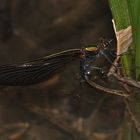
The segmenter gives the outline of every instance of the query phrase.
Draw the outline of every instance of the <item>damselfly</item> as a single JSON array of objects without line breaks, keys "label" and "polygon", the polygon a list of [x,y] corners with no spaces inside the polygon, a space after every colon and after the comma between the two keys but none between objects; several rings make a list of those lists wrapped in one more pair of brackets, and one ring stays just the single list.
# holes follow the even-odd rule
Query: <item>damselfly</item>
[{"label": "damselfly", "polygon": [[10,65],[4,65],[0,66],[0,85],[17,86],[25,86],[40,83],[47,80],[59,70],[66,64],[71,62],[76,59],[80,59],[80,71],[81,77],[91,85],[92,85],[92,79],[97,76],[102,79],[105,79],[109,69],[111,66],[116,56],[115,51],[113,47],[111,47],[111,41],[105,40],[107,39],[102,38],[97,45],[91,45],[84,47],[86,48],[78,49],[72,49],[63,51],[58,53],[43,57],[39,59],[34,60]]}]

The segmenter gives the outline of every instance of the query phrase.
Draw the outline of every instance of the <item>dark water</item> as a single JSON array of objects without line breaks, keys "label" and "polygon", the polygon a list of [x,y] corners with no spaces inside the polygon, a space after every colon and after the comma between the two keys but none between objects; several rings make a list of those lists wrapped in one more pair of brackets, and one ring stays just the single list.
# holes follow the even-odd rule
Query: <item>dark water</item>
[{"label": "dark water", "polygon": [[[53,76],[52,78],[45,82],[37,85],[25,87],[1,87],[0,94],[0,139],[5,140],[9,139],[14,140],[42,140],[46,139],[55,140],[61,140],[66,139],[75,140],[109,140],[114,140],[117,136],[124,114],[124,105],[122,99],[119,97],[107,95],[91,87],[86,83],[81,81],[79,77],[79,61],[77,60],[69,64],[61,70],[61,72]],[[74,48],[80,48],[88,44],[95,44],[102,35],[110,39],[115,39],[111,19],[111,14],[106,0],[97,1],[99,0],[79,0],[75,1],[71,0],[63,1],[65,0],[47,0],[49,1],[42,0],[38,1],[34,0],[26,0],[22,1],[14,0],[10,5],[8,10],[5,12],[9,12],[11,25],[7,27],[13,33],[7,34],[8,38],[3,41],[3,34],[1,35],[0,48],[0,60],[1,64],[19,62],[23,60],[27,60],[32,58],[36,58],[59,51]],[[5,20],[0,20],[0,29],[1,31]],[[2,0],[3,6],[1,9],[6,6],[6,1]]]}]

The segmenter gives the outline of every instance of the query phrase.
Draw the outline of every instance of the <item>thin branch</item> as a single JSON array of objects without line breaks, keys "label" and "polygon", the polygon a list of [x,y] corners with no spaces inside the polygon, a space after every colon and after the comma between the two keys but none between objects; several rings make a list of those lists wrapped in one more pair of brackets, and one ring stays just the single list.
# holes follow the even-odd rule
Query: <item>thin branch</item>
[{"label": "thin branch", "polygon": [[128,94],[124,94],[124,91],[116,90],[111,89],[106,87],[104,87],[98,84],[95,84],[97,83],[90,80],[91,79],[86,78],[87,83],[93,87],[97,89],[106,93],[108,93],[114,95],[121,96],[127,98],[130,96]]},{"label": "thin branch", "polygon": [[[128,114],[129,114],[130,118],[132,121],[138,133],[140,133],[140,123],[137,119],[132,111],[131,107],[130,106],[129,100],[125,99],[124,100]],[[124,88],[129,94],[131,92],[126,84],[124,84]]]},{"label": "thin branch", "polygon": [[[61,113],[60,116],[56,116],[52,111],[46,110],[43,109],[37,106],[34,106],[30,104],[28,104],[27,107],[27,109],[36,115],[42,118],[43,119],[44,119],[51,123],[55,128],[56,129],[67,135],[71,137],[75,140],[77,140],[81,139],[82,136],[83,138],[86,137],[85,135],[78,131],[74,129],[68,124],[67,123],[65,120],[64,122],[64,116],[61,116]],[[66,119],[70,120],[70,116],[66,116],[69,118],[65,118]]]},{"label": "thin branch", "polygon": [[126,77],[123,77],[119,75],[115,72],[117,70],[118,71],[117,67],[118,63],[119,57],[116,59],[115,60],[108,74],[108,76],[112,74],[113,75],[120,81],[130,86],[132,86],[140,89],[140,82],[137,81],[132,79],[133,78],[128,77],[130,78]]},{"label": "thin branch", "polygon": [[137,119],[133,113],[131,108],[129,104],[129,101],[125,99],[124,101],[126,105],[126,108],[131,120],[132,120],[133,123],[138,133],[140,134],[140,123]]}]

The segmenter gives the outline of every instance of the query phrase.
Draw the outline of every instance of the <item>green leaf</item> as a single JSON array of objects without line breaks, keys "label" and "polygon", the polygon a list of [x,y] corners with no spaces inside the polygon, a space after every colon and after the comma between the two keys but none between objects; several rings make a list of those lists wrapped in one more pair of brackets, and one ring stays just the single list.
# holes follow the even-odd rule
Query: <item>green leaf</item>
[{"label": "green leaf", "polygon": [[139,81],[140,79],[140,13],[139,15],[140,9],[140,0],[127,0],[129,4],[130,17],[133,33],[133,37],[135,49],[135,65],[137,66],[136,71],[136,77]]},{"label": "green leaf", "polygon": [[[127,27],[131,25],[130,22],[129,11],[129,7],[127,1],[128,0],[109,0],[109,2],[111,9],[113,17],[115,24],[116,30],[119,31],[120,31],[127,28]],[[130,55],[126,55],[122,57],[121,56],[121,61],[123,68],[124,66],[123,73],[128,76],[129,76],[133,75],[130,70],[131,69],[132,61],[131,61],[132,59]],[[122,45],[121,47],[123,47]]]}]

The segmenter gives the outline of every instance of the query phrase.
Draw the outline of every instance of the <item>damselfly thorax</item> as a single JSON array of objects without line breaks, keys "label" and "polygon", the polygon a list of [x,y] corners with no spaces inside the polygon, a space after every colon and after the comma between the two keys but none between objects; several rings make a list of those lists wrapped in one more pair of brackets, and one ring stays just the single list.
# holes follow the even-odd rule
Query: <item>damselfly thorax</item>
[{"label": "damselfly thorax", "polygon": [[81,76],[84,78],[90,78],[95,76],[95,77],[97,76],[101,78],[104,78],[107,74],[113,62],[116,57],[115,53],[113,52],[115,51],[111,45],[111,44],[108,40],[102,39],[101,39],[99,43],[95,46],[88,46],[85,48],[83,50],[82,56],[80,62]]}]

